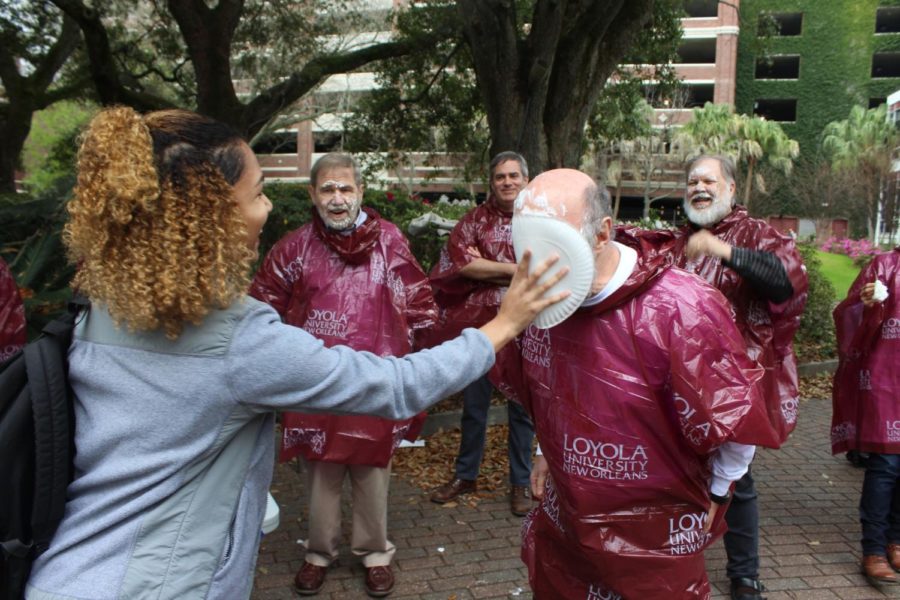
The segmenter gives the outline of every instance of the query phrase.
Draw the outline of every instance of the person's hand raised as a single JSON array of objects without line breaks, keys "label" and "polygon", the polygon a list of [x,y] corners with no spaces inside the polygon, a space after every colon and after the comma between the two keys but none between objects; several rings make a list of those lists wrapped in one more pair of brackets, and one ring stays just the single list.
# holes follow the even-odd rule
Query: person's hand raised
[{"label": "person's hand raised", "polygon": [[569,296],[568,290],[547,297],[543,296],[550,288],[563,278],[568,271],[568,268],[561,269],[546,278],[546,281],[539,282],[540,278],[557,262],[558,257],[547,258],[529,274],[529,267],[532,253],[526,251],[518,265],[504,297],[496,317],[479,329],[492,341],[496,352],[514,338],[532,322],[539,312]]}]

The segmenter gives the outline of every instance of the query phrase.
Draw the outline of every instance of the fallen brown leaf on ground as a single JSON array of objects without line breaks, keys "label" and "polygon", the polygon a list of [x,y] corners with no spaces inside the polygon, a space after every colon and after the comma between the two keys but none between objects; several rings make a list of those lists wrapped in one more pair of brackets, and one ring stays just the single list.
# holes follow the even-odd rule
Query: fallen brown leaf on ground
[{"label": "fallen brown leaf on ground", "polygon": [[824,373],[814,376],[800,377],[800,395],[801,399],[830,399],[832,395],[832,389],[833,375],[830,373]]},{"label": "fallen brown leaf on ground", "polygon": [[[448,431],[440,431],[426,438],[426,446],[417,448],[402,448],[395,453],[392,464],[392,472],[428,492],[449,481],[454,475],[454,467],[460,439],[459,428]],[[508,493],[508,474],[507,425],[495,425],[488,428],[477,493],[460,497],[459,502],[471,507],[477,507],[479,499],[494,498]]]}]

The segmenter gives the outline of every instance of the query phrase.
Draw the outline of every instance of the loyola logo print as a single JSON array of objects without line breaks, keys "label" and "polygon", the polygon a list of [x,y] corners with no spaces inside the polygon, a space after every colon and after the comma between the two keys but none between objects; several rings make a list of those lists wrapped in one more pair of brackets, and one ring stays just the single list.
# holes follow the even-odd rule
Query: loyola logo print
[{"label": "loyola logo print", "polygon": [[545,368],[550,368],[550,360],[551,344],[549,331],[545,329],[541,329],[532,324],[528,326],[525,332],[520,339],[520,345],[523,360],[529,363]]},{"label": "loyola logo print", "polygon": [[859,389],[863,391],[870,390],[872,389],[871,380],[871,375],[870,371],[866,369],[862,369],[859,373]]},{"label": "loyola logo print", "polygon": [[781,405],[782,415],[784,416],[786,423],[791,424],[795,423],[796,421],[799,408],[799,398],[789,398],[782,400]]},{"label": "loyola logo print", "polygon": [[887,319],[882,326],[882,339],[900,339],[900,318],[893,317]]},{"label": "loyola logo print", "polygon": [[693,554],[702,550],[710,539],[712,534],[703,532],[703,526],[707,519],[707,513],[701,512],[697,513],[685,513],[677,517],[669,518],[668,537],[669,552],[673,555],[680,555]]},{"label": "loyola logo print", "polygon": [[900,420],[886,420],[886,433],[887,441],[892,442],[896,442],[900,441]]},{"label": "loyola logo print", "polygon": [[488,243],[492,243],[511,244],[512,243],[511,232],[511,224],[504,224],[492,229],[485,237]]},{"label": "loyola logo print", "polygon": [[673,400],[679,419],[681,427],[689,441],[695,445],[700,445],[708,436],[712,425],[707,421],[697,424],[694,421],[697,416],[697,410],[691,406],[687,400],[677,394],[673,393]]},{"label": "loyola logo print", "polygon": [[592,584],[589,589],[585,600],[622,600],[622,596],[598,584]]},{"label": "loyola logo print", "polygon": [[571,437],[566,433],[564,437],[563,471],[581,477],[597,480],[643,480],[648,478],[647,468],[648,462],[646,449],[641,445],[627,446],[584,437]]},{"label": "loyola logo print", "polygon": [[347,315],[333,310],[319,309],[313,308],[308,312],[307,319],[302,328],[314,336],[325,336],[339,338],[346,338],[347,333],[348,319]]}]

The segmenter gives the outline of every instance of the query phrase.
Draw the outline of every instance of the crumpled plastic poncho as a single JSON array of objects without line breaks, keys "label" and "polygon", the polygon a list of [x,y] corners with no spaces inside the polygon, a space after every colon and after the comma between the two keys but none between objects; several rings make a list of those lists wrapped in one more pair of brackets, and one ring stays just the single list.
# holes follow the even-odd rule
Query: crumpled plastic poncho
[{"label": "crumpled plastic poncho", "polygon": [[[380,218],[374,210],[365,207],[368,219],[348,236],[328,230],[314,211],[313,222],[285,236],[270,251],[251,285],[250,295],[273,306],[286,323],[301,327],[324,342],[326,346],[343,345],[385,356],[401,356],[411,351],[415,332],[431,327],[437,318],[437,310],[427,278],[411,252],[407,241],[394,225]],[[283,414],[283,435],[280,459],[284,461],[301,454],[308,460],[386,467],[402,439],[414,440],[421,429],[426,413],[405,421],[392,421],[376,417],[294,413]]]},{"label": "crumpled plastic poncho", "polygon": [[[891,252],[877,256],[858,276],[846,297],[833,312],[837,335],[840,359],[833,386],[833,415],[831,433],[832,453],[839,453],[854,449],[865,452],[900,454],[900,335],[900,246]],[[887,300],[865,308],[860,299],[861,287],[878,279],[888,290]]]},{"label": "crumpled plastic poncho", "polygon": [[[561,324],[543,331],[531,325],[516,342],[521,360],[502,364],[500,375],[514,387],[532,416],[550,474],[543,500],[524,522],[522,557],[529,570],[529,579],[536,598],[621,598],[637,600],[707,598],[710,590],[705,571],[703,550],[724,533],[724,509],[719,510],[709,534],[702,531],[709,505],[710,461],[717,448],[726,441],[771,445],[775,440],[761,396],[762,369],[749,359],[725,298],[701,279],[670,266],[650,245],[623,286],[597,306],[581,309]],[[640,251],[641,240],[623,240]]]},{"label": "crumpled plastic poncho", "polygon": [[9,358],[26,344],[26,325],[24,307],[14,278],[6,263],[0,258],[0,363]]},{"label": "crumpled plastic poncho", "polygon": [[464,215],[453,229],[445,246],[429,275],[440,310],[440,321],[438,325],[438,336],[443,341],[457,336],[465,327],[480,327],[496,316],[507,287],[468,278],[460,274],[460,270],[476,259],[467,252],[468,247],[477,248],[483,258],[491,261],[512,263],[516,262],[511,236],[511,213],[502,212],[493,196]]},{"label": "crumpled plastic poncho", "polygon": [[684,253],[684,247],[695,230],[687,225],[676,233],[675,264],[702,277],[724,294],[734,309],[735,320],[746,344],[748,355],[767,371],[764,378],[765,396],[771,422],[779,436],[779,445],[784,442],[796,426],[799,404],[799,395],[796,359],[793,350],[793,338],[798,329],[807,298],[808,280],[801,258],[792,239],[781,234],[764,221],[750,217],[744,207],[738,206],[728,216],[708,230],[714,235],[733,246],[773,253],[783,264],[794,290],[792,298],[780,304],[774,304],[760,297],[746,281],[719,259],[707,256],[695,261],[688,261]]}]

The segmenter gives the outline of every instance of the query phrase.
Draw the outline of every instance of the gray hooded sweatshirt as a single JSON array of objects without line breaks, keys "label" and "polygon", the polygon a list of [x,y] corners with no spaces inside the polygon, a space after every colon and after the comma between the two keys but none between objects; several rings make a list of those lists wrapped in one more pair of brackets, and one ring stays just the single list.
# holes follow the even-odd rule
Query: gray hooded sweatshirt
[{"label": "gray hooded sweatshirt", "polygon": [[483,375],[494,362],[493,348],[486,336],[473,329],[439,347],[398,358],[384,358],[343,347],[328,348],[302,329],[282,324],[277,313],[265,304],[248,297],[225,310],[211,312],[199,326],[188,326],[177,340],[168,340],[161,331],[135,333],[115,326],[107,312],[96,305],[78,326],[69,352],[71,384],[75,393],[76,443],[75,480],[69,485],[65,516],[48,550],[36,560],[26,594],[27,600],[245,598],[250,596],[267,492],[274,463],[273,410],[370,414],[392,419],[407,419]]}]

